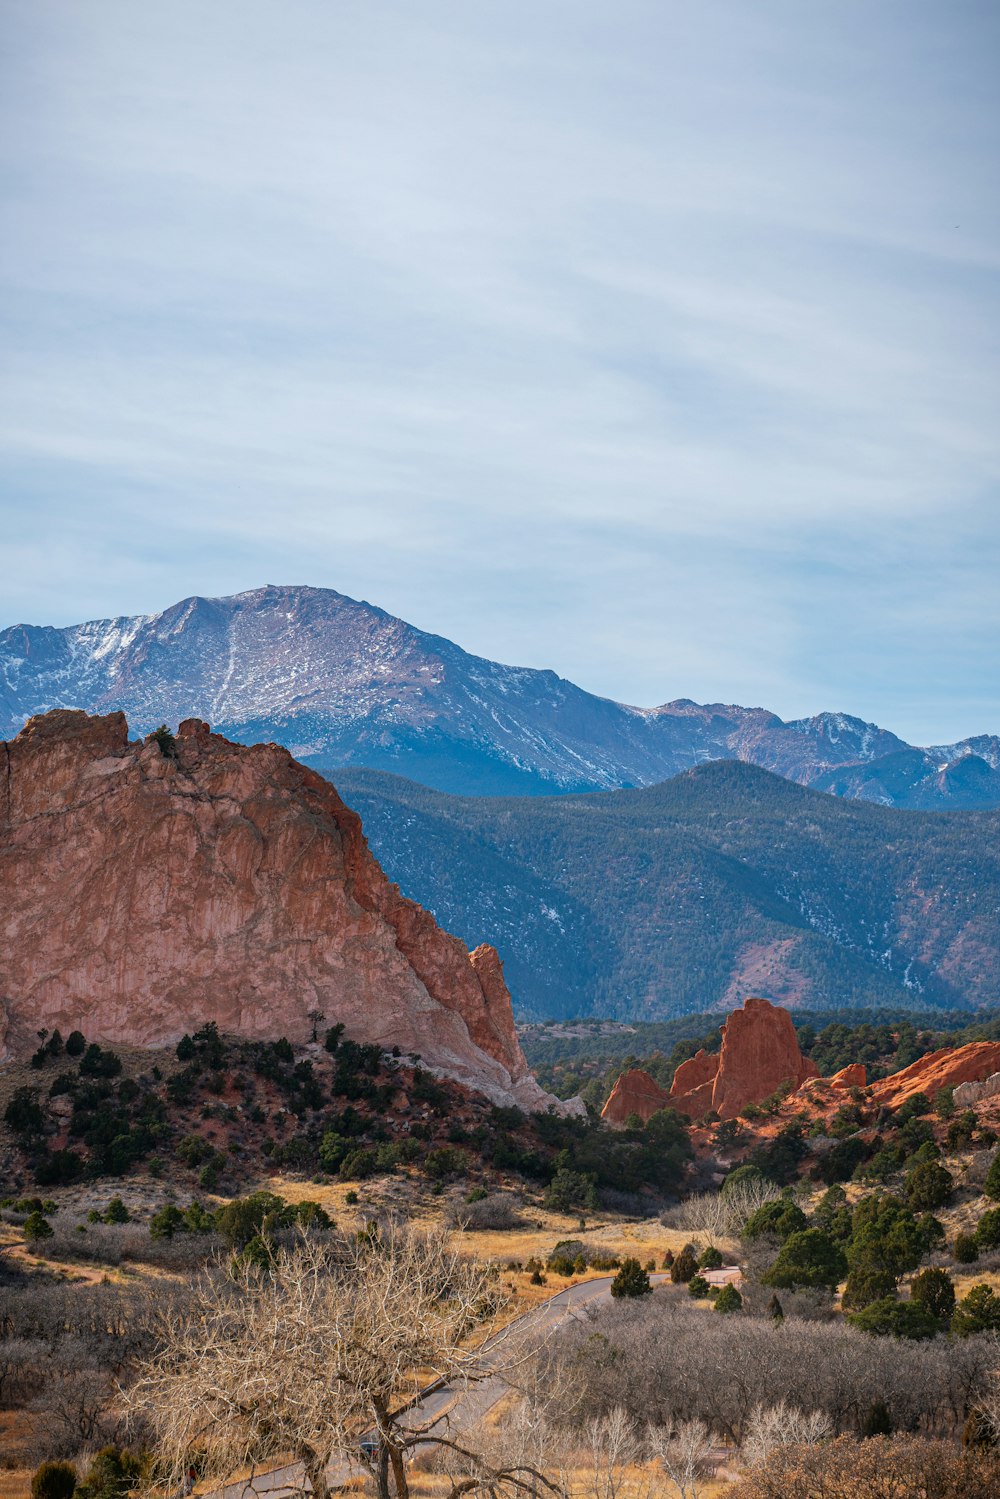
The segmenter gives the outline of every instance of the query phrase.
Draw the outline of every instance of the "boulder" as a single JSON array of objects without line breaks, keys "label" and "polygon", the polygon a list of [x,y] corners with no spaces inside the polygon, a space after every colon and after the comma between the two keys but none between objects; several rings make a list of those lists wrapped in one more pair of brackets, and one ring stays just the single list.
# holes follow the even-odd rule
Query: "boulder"
[{"label": "boulder", "polygon": [[31,719],[15,740],[0,744],[0,907],[3,911],[0,983],[14,1049],[27,1047],[39,1028],[81,1029],[89,1040],[151,1046],[168,1045],[209,1020],[231,1035],[309,1041],[313,1010],[357,1040],[421,1055],[425,1065],[502,1103],[538,1110],[555,1103],[532,1079],[516,1036],[501,960],[492,948],[468,949],[389,882],[368,848],[359,819],[327,781],[275,744],[237,746],[194,719],[181,723],[173,753],[154,742],[130,742],[125,717],[58,710]]},{"label": "boulder", "polygon": [[866,1088],[867,1082],[866,1065],[859,1063],[854,1063],[846,1066],[830,1077],[829,1083],[832,1088],[840,1090],[848,1090],[855,1087]]}]

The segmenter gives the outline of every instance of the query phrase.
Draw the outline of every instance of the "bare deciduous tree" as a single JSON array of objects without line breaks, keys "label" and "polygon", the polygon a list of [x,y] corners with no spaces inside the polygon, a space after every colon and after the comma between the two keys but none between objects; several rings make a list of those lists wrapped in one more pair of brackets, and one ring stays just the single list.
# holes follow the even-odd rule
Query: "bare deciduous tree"
[{"label": "bare deciduous tree", "polygon": [[388,1499],[390,1471],[397,1499],[408,1499],[407,1458],[429,1445],[448,1447],[460,1469],[448,1499],[474,1493],[537,1495],[558,1490],[540,1472],[527,1465],[497,1465],[446,1433],[440,1415],[424,1416],[413,1406],[424,1385],[439,1380],[459,1389],[501,1377],[497,1339],[485,1350],[481,1338],[501,1306],[493,1273],[450,1251],[443,1235],[422,1237],[391,1225],[379,1232],[333,1246],[303,1237],[295,1246],[277,1251],[269,1265],[205,1277],[185,1318],[163,1326],[161,1351],[147,1361],[125,1398],[130,1414],[148,1424],[169,1483],[178,1483],[195,1453],[215,1482],[291,1457],[299,1462],[315,1499],[328,1499],[331,1479],[342,1481],[361,1466],[368,1467],[383,1499]]},{"label": "bare deciduous tree", "polygon": [[698,1418],[677,1424],[671,1431],[664,1428],[650,1428],[649,1435],[650,1446],[656,1455],[665,1474],[676,1490],[677,1499],[698,1499],[709,1468],[709,1459],[713,1449],[712,1437],[709,1427]]},{"label": "bare deciduous tree", "polygon": [[833,1431],[831,1419],[822,1411],[804,1411],[782,1400],[771,1406],[757,1405],[751,1414],[743,1440],[742,1451],[744,1461],[752,1468],[765,1465],[777,1448],[788,1445],[815,1444],[832,1436]]},{"label": "bare deciduous tree", "polygon": [[661,1220],[666,1225],[687,1233],[702,1235],[711,1243],[720,1238],[738,1236],[748,1220],[759,1208],[780,1195],[780,1188],[768,1179],[752,1178],[736,1183],[724,1194],[713,1192],[695,1194],[662,1215]]}]

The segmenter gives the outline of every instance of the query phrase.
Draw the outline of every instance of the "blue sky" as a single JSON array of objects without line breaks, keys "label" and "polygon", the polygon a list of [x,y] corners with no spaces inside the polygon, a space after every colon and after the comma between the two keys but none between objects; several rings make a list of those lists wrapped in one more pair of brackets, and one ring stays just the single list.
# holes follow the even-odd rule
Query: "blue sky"
[{"label": "blue sky", "polygon": [[591,690],[645,705],[679,696],[766,705],[787,716],[843,708],[925,743],[1000,729],[1000,606],[998,220],[1000,9],[964,0],[747,0],[600,4],[587,0],[403,0],[0,1],[0,366],[0,501],[4,543],[0,622],[56,623],[160,608],[189,593],[223,594],[269,582],[309,582],[368,599],[488,657],[553,668]]}]

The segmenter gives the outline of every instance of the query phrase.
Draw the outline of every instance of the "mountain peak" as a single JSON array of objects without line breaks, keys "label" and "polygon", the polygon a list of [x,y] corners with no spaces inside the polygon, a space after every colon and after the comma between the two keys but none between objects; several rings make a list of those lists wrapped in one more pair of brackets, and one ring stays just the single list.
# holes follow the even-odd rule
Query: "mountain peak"
[{"label": "mountain peak", "polygon": [[[788,722],[764,708],[676,699],[654,708],[637,708],[588,693],[549,670],[512,666],[471,655],[446,638],[422,631],[374,605],[313,584],[269,584],[226,597],[189,596],[159,613],[99,620],[65,628],[19,625],[0,632],[0,734],[11,736],[31,715],[54,708],[125,712],[139,731],[190,717],[208,719],[234,740],[276,740],[319,769],[364,765],[410,777],[441,790],[472,794],[538,794],[612,789],[653,784],[708,760],[744,760],[807,785],[894,805],[973,806],[1000,804],[1000,738],[986,736],[932,752],[915,750],[893,734],[844,712],[827,712]],[[987,774],[941,774],[972,750],[987,764]]]}]

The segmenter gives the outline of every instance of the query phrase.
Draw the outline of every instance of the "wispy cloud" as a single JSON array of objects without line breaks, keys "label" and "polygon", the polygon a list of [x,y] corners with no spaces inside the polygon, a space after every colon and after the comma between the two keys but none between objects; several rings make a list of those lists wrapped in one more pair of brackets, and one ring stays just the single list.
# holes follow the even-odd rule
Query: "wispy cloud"
[{"label": "wispy cloud", "polygon": [[1000,25],[991,5],[730,3],[506,4],[220,0],[211,6],[8,0],[0,84],[4,214],[0,470],[5,536],[4,617],[56,621],[159,607],[188,592],[225,592],[271,580],[322,583],[375,601],[488,655],[552,666],[592,689],[646,704],[681,695],[763,702],[788,715],[844,707],[924,741],[1000,727],[998,560],[997,113],[992,76]]}]

